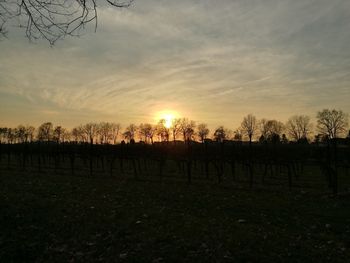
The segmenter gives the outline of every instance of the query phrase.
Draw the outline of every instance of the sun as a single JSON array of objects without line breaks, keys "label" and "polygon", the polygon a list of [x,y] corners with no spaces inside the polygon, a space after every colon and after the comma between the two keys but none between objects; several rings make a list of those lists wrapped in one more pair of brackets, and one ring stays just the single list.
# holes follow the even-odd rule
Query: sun
[{"label": "sun", "polygon": [[162,120],[164,120],[164,126],[169,129],[170,128],[172,127],[173,120],[178,117],[178,113],[172,110],[163,110],[165,111],[161,111],[156,114],[156,119],[157,121]]},{"label": "sun", "polygon": [[166,114],[168,115],[165,115],[163,119],[165,120],[165,122],[164,126],[169,129],[172,125],[172,124],[174,117],[174,116],[170,114]]}]

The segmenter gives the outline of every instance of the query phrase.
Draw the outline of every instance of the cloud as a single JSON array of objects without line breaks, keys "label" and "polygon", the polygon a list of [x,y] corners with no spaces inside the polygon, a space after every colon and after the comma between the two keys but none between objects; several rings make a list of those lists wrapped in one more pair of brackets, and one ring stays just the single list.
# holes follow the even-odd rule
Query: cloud
[{"label": "cloud", "polygon": [[[350,40],[350,2],[345,0],[279,1],[275,0],[259,1],[255,0],[219,1],[165,1],[136,1],[130,9],[117,10],[102,4],[99,10],[99,24],[97,33],[86,33],[80,38],[68,38],[50,49],[44,42],[30,44],[16,32],[9,39],[0,42],[0,92],[9,96],[12,101],[21,101],[22,109],[34,104],[41,109],[32,119],[44,118],[42,112],[59,112],[53,118],[62,119],[67,112],[71,113],[71,119],[80,122],[92,117],[98,119],[109,119],[125,123],[150,121],[155,112],[171,106],[186,116],[202,121],[208,121],[211,126],[221,125],[238,126],[243,115],[252,112],[261,117],[287,119],[290,115],[300,113],[314,114],[316,110],[326,107],[338,107],[349,113],[350,53],[348,47]],[[16,115],[18,122],[23,120]]]}]

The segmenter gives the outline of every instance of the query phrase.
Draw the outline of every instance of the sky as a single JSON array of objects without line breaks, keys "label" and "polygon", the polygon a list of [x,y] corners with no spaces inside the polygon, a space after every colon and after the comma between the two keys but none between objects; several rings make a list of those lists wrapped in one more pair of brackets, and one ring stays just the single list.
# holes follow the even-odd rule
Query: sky
[{"label": "sky", "polygon": [[350,0],[345,0],[189,0],[136,0],[128,9],[118,9],[102,4],[98,9],[98,32],[88,29],[79,37],[69,37],[56,43],[53,47],[43,40],[29,42],[23,30],[10,27],[7,39],[0,39],[0,125],[9,127],[21,124],[31,124],[37,126],[46,121],[69,128],[92,121],[107,121],[121,123],[124,127],[131,123],[155,123],[162,113],[173,112],[178,117],[186,117],[195,121],[208,123],[211,128],[221,125],[233,129],[237,128],[245,115],[252,113],[258,118],[276,119],[283,121],[296,114],[305,114],[315,118],[317,111],[327,108],[337,108],[350,114]]}]

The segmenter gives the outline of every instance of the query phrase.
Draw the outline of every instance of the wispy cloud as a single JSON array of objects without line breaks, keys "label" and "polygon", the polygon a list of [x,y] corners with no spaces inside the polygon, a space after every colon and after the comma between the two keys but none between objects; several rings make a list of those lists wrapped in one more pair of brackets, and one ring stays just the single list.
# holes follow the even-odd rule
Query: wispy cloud
[{"label": "wispy cloud", "polygon": [[[206,120],[213,126],[221,123],[230,126],[238,125],[243,115],[252,112],[261,117],[272,117],[284,120],[294,113],[307,113],[313,115],[317,109],[328,107],[337,107],[349,112],[350,54],[348,46],[350,42],[350,2],[346,0],[279,1],[275,0],[259,1],[255,0],[235,1],[181,1],[136,1],[130,9],[116,10],[104,5],[100,7],[98,33],[86,34],[79,39],[67,39],[53,48],[47,47],[46,43],[29,44],[24,38],[10,34],[9,40],[0,41],[0,92],[8,95],[7,99],[21,101],[17,111],[35,108],[32,116],[24,118],[7,116],[4,120],[15,119],[17,123],[26,120],[38,121],[47,117],[47,112],[55,112],[53,119],[68,120],[74,123],[92,118],[107,119],[124,123],[133,122],[143,122],[151,119],[155,111],[171,107],[192,118]],[[10,115],[10,109],[1,107],[1,115]],[[1,103],[6,98],[0,98]],[[70,111],[70,117],[65,116]]]}]

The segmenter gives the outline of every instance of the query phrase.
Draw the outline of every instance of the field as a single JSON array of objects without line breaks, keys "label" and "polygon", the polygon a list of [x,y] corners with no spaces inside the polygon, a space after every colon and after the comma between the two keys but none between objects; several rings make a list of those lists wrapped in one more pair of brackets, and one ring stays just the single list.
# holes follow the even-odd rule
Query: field
[{"label": "field", "polygon": [[223,184],[214,180],[194,180],[190,185],[185,181],[165,177],[159,181],[157,177],[141,178],[124,175],[109,176],[104,174],[89,176],[87,170],[75,176],[52,171],[35,171],[7,168],[3,164],[0,177],[0,262],[331,262],[347,262],[350,257],[350,200],[349,195],[330,196],[327,192],[298,187],[289,190],[286,184],[278,187],[266,186],[247,187],[245,182],[235,183],[225,179]]}]

